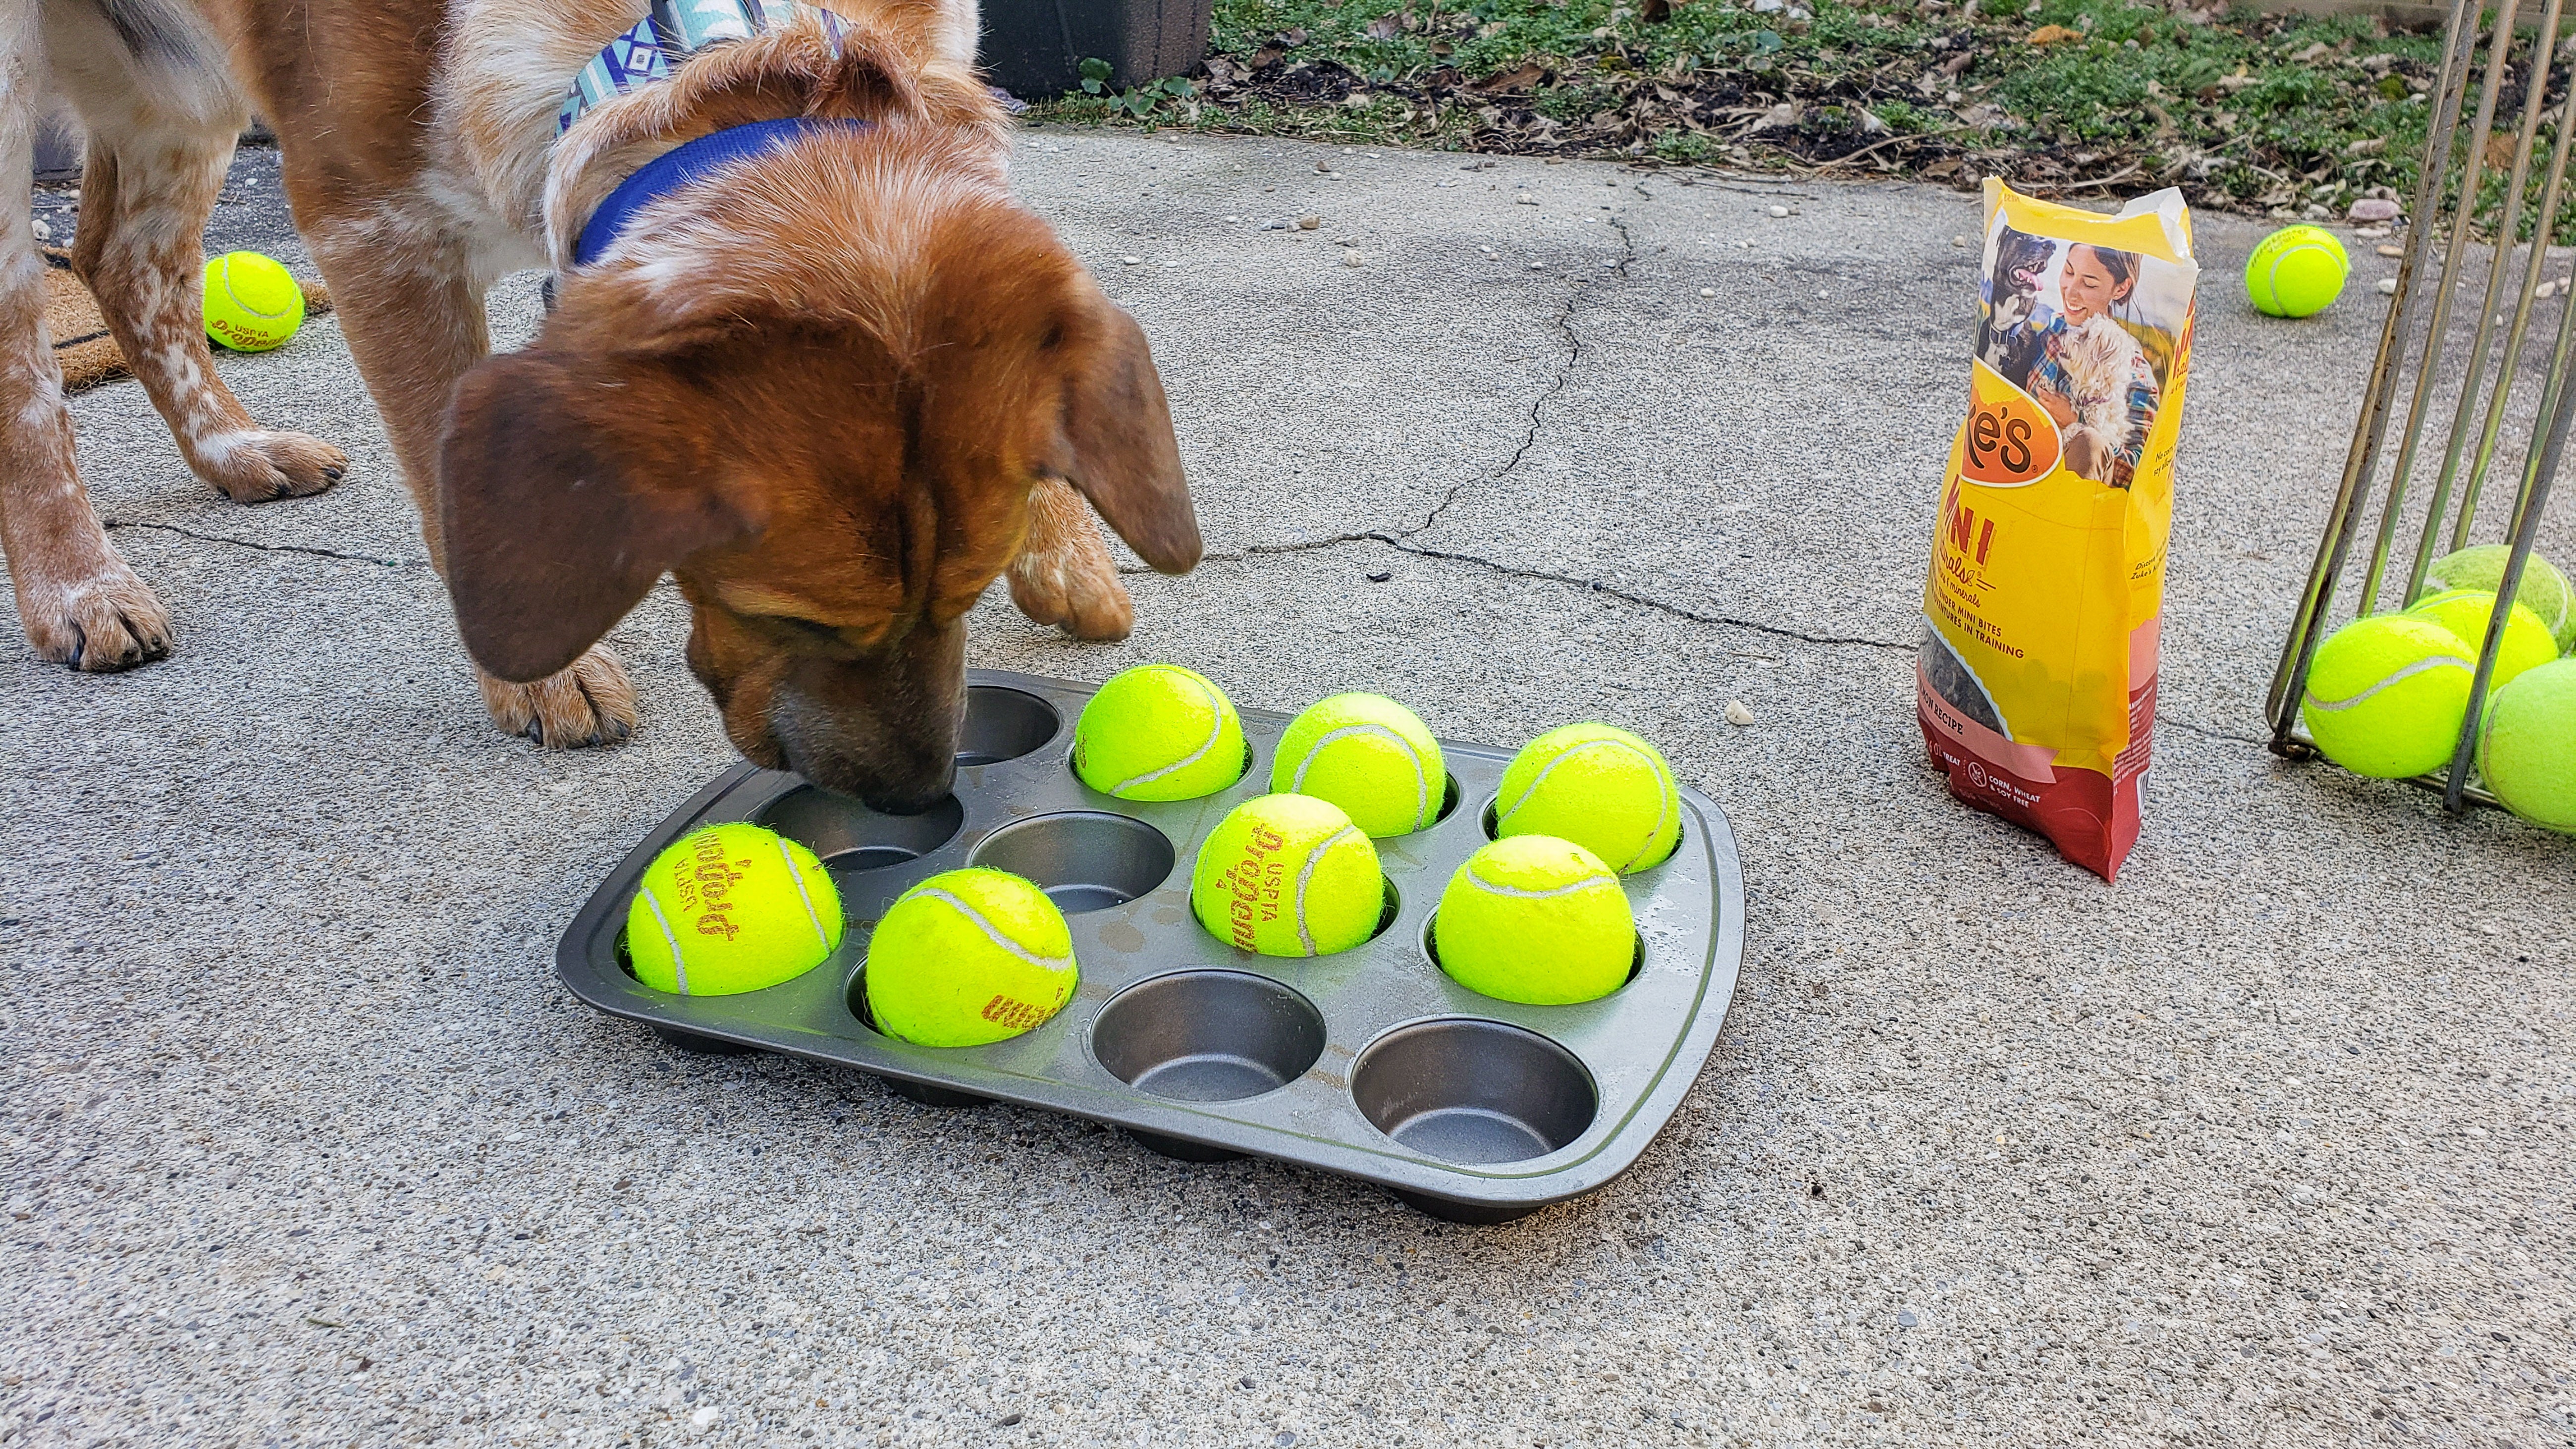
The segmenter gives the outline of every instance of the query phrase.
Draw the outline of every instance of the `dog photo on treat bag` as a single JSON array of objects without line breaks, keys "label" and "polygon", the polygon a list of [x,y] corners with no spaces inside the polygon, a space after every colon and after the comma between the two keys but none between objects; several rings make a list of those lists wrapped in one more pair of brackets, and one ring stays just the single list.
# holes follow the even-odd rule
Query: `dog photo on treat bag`
[{"label": "dog photo on treat bag", "polygon": [[1932,759],[1959,798],[2045,833],[2068,858],[2112,879],[2139,831],[2141,788],[2150,757],[2158,635],[2171,504],[2171,466],[2188,366],[2196,275],[2187,208],[2175,190],[2143,197],[2112,216],[2022,198],[1991,178],[1986,185],[1986,252],[1967,409],[1947,466],[1924,604],[1929,633],[1918,666],[1918,716]]}]

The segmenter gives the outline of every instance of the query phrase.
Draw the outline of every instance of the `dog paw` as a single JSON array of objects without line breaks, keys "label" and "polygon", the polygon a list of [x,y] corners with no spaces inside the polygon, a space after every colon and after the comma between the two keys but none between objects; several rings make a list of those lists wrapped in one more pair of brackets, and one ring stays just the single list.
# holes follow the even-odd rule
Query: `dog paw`
[{"label": "dog paw", "polygon": [[573,748],[620,743],[632,734],[638,719],[636,696],[617,655],[604,645],[594,645],[570,666],[540,681],[523,684],[499,680],[478,670],[479,682],[492,718],[504,732],[528,737],[546,748]]},{"label": "dog paw", "polygon": [[84,578],[51,581],[40,576],[20,577],[16,595],[26,634],[40,657],[85,672],[119,672],[166,656],[173,642],[173,628],[165,606],[119,557],[110,552],[104,562]]},{"label": "dog paw", "polygon": [[1078,639],[1107,642],[1124,639],[1133,628],[1134,612],[1131,598],[1105,556],[1085,558],[1080,550],[1060,549],[1023,554],[1010,568],[1010,591],[1015,605],[1034,623],[1059,626]]},{"label": "dog paw", "polygon": [[341,449],[303,433],[259,430],[213,434],[199,441],[193,449],[192,465],[197,474],[234,502],[249,504],[283,497],[308,495],[328,489],[342,479],[348,459]]}]

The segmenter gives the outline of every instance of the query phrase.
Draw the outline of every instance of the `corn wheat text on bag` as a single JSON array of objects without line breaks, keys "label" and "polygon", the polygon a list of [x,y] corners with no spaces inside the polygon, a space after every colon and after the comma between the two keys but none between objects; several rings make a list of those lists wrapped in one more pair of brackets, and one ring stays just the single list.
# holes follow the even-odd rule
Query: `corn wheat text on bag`
[{"label": "corn wheat text on bag", "polygon": [[2196,274],[2187,207],[2173,189],[2135,200],[2115,217],[2036,201],[1987,180],[1985,269],[1967,415],[1951,450],[1923,606],[1930,630],[1918,662],[1918,716],[1932,760],[1958,798],[2044,833],[2071,860],[2112,879],[2138,833],[2153,721],[2161,604],[2171,516],[2171,466],[2189,362]]}]

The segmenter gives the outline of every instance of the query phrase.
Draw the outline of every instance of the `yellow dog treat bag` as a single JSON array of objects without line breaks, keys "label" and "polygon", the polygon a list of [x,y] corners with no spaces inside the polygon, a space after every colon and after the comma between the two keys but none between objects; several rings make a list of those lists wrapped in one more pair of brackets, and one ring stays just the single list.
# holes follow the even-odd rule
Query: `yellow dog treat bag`
[{"label": "yellow dog treat bag", "polygon": [[1918,660],[1918,716],[1932,760],[1958,798],[2044,833],[2069,859],[2111,879],[2138,835],[2154,713],[2160,613],[2171,517],[2171,467],[2189,363],[2196,275],[2187,207],[2174,189],[2134,200],[2115,217],[2037,201],[1986,180],[1985,266],[1968,412],[1951,451],[1923,603],[1930,632]]}]

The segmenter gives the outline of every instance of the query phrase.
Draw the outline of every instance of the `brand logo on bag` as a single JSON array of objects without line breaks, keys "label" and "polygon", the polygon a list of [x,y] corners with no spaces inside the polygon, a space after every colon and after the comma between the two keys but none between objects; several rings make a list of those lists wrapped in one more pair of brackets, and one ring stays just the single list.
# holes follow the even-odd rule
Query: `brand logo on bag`
[{"label": "brand logo on bag", "polygon": [[1991,369],[1980,359],[1972,363],[1971,413],[1962,440],[1961,477],[1986,486],[2022,486],[2042,478],[2058,466],[2062,445],[2056,423],[2028,393]]}]

